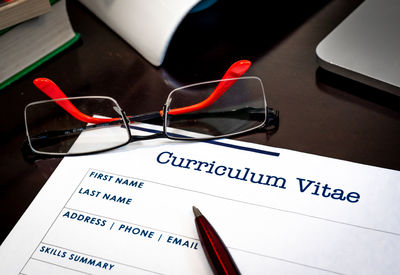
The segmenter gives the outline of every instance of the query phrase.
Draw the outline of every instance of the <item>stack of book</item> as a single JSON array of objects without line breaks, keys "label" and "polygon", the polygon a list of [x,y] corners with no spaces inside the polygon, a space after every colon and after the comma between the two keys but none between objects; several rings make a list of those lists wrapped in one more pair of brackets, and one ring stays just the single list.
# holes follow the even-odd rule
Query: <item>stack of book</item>
[{"label": "stack of book", "polygon": [[0,90],[7,86],[13,82],[71,45],[79,39],[79,34],[74,32],[69,20],[65,0],[56,1],[42,0],[1,0],[0,5]]}]

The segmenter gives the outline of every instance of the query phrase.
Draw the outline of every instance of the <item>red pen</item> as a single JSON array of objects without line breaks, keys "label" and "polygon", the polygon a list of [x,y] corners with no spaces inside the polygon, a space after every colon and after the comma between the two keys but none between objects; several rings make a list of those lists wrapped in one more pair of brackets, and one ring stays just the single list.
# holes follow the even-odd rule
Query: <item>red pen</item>
[{"label": "red pen", "polygon": [[195,221],[198,234],[206,256],[208,260],[211,267],[215,274],[241,274],[237,267],[233,259],[228,250],[219,236],[213,227],[197,208],[193,205],[193,210],[195,217]]}]

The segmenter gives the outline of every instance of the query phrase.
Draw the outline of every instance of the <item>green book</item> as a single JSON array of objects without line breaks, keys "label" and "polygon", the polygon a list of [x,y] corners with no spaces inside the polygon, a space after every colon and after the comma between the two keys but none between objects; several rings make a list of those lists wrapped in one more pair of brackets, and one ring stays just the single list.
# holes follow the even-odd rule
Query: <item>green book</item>
[{"label": "green book", "polygon": [[79,39],[79,34],[74,32],[68,17],[65,0],[61,0],[53,4],[50,11],[40,16],[17,25],[0,35],[0,90],[7,86],[11,83],[20,78],[54,56],[66,49]]}]

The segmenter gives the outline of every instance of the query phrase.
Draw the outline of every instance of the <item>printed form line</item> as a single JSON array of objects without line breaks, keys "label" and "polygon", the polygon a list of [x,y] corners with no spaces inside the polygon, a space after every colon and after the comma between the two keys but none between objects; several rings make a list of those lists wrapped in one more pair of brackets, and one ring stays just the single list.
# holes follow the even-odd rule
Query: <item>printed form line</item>
[{"label": "printed form line", "polygon": [[[117,264],[126,266],[131,268],[138,269],[156,274],[163,274],[150,270],[146,269],[131,265],[115,261],[111,260],[96,256],[97,255],[92,255],[84,253],[64,247],[48,243],[44,242],[40,242],[43,244],[61,249],[63,249],[71,252],[78,253],[85,256],[92,257],[105,261],[110,262]],[[82,272],[80,273],[90,274],[92,273],[89,273]],[[34,258],[32,259],[39,260],[35,258]],[[65,267],[65,268],[69,269],[71,268],[69,268]],[[71,270],[75,270],[73,269],[71,269]],[[44,260],[43,262],[45,262]]]},{"label": "printed form line", "polygon": [[[340,273],[335,271],[330,270],[309,265],[293,261],[282,258],[277,257],[273,256],[267,255],[262,254],[248,251],[237,248],[233,248],[231,249],[235,250],[248,253],[259,256],[265,257],[276,260],[284,262],[301,266],[313,269],[315,269],[326,272],[336,274],[344,275],[344,273]],[[230,246],[229,248],[231,248]]]},{"label": "printed form line", "polygon": [[51,265],[59,267],[65,269],[72,271],[73,271],[84,274],[89,274],[89,275],[93,273],[89,273],[67,267],[57,264],[56,264],[52,262],[46,261],[39,259],[33,257],[32,260],[34,260],[45,263]]}]

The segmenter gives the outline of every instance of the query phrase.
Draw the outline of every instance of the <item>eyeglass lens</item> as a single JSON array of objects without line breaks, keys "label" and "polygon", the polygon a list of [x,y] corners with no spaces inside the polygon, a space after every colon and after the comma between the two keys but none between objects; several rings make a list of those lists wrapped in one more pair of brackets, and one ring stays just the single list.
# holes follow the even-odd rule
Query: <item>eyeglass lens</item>
[{"label": "eyeglass lens", "polygon": [[[80,111],[90,116],[119,118],[117,121],[109,123],[89,124],[73,117],[58,105],[65,103],[67,99],[61,100],[36,102],[27,106],[25,113],[26,124],[29,141],[33,149],[40,153],[71,154],[77,154],[101,151],[120,146],[128,142],[130,137],[127,127],[121,127],[123,120],[121,116],[118,112],[119,108],[116,102],[110,98],[84,97],[80,98],[69,98],[68,100]],[[79,138],[79,143],[74,142]]]},{"label": "eyeglass lens", "polygon": [[[242,133],[259,127],[265,123],[266,119],[266,102],[262,82],[257,78],[250,77],[228,80],[224,80],[201,83],[180,88],[172,91],[169,97],[169,104],[165,122],[167,137],[185,139],[202,138],[213,138]],[[187,107],[185,106],[191,106],[195,111],[186,112],[182,114],[178,114],[173,110]],[[217,99],[214,93],[218,93],[219,89],[224,92]]]}]

